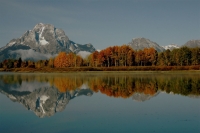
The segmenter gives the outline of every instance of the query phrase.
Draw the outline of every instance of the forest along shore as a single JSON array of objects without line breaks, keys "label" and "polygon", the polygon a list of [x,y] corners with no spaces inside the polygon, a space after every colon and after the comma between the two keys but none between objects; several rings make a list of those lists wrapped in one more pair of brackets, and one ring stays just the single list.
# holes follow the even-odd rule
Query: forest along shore
[{"label": "forest along shore", "polygon": [[145,48],[144,50],[134,51],[130,46],[126,45],[118,46],[109,47],[105,49],[100,51],[101,52],[96,51],[92,53],[86,58],[83,59],[82,57],[73,53],[60,52],[56,57],[44,60],[40,60],[36,61],[32,60],[22,60],[21,58],[17,59],[7,59],[0,63],[0,71],[14,71],[30,72],[34,71],[47,72],[51,72],[74,71],[161,71],[184,70],[200,70],[200,48],[196,48],[180,47],[182,48],[171,50],[173,51],[167,50],[159,53],[153,48]]}]

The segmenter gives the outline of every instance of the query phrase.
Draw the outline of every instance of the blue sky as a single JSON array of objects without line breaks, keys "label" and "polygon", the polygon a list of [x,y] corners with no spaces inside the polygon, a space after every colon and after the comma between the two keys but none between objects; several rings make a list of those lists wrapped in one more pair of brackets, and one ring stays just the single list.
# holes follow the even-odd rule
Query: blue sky
[{"label": "blue sky", "polygon": [[31,30],[39,22],[53,24],[56,28],[60,28],[64,30],[69,39],[77,43],[83,44],[88,43],[92,43],[96,49],[103,49],[110,46],[126,44],[133,39],[131,38],[144,37],[158,43],[160,45],[166,45],[174,43],[180,45],[181,45],[192,39],[200,39],[200,0],[0,0],[0,47],[5,46],[12,38],[18,38],[24,34],[26,30]]}]

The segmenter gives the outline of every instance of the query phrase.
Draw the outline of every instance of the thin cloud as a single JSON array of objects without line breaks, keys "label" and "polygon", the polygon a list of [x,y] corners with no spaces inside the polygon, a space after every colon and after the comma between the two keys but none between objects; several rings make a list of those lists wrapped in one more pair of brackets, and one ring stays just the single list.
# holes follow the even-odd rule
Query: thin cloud
[{"label": "thin cloud", "polygon": [[80,51],[80,53],[79,51],[77,55],[81,56],[84,60],[86,58],[92,53],[85,51]]},{"label": "thin cloud", "polygon": [[21,50],[10,51],[10,54],[15,54],[19,55],[22,59],[23,60],[29,60],[30,59],[36,61],[40,60],[44,60],[48,59],[52,57],[55,57],[56,55],[47,54],[43,54],[38,52],[35,52],[35,51],[31,49],[27,50],[23,50],[19,49]]},{"label": "thin cloud", "polygon": [[31,82],[26,82],[22,81],[21,85],[11,86],[10,85],[10,90],[12,90],[22,92],[26,91],[31,92],[32,92],[37,89],[42,88],[49,88],[50,86],[50,84],[45,82],[39,82],[35,81]]}]

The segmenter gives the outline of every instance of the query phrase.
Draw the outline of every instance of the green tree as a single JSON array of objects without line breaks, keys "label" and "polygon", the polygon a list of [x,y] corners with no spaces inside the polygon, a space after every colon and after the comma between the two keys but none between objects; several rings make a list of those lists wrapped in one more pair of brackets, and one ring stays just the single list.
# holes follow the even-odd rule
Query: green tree
[{"label": "green tree", "polygon": [[178,66],[180,63],[180,57],[181,55],[179,51],[181,50],[179,49],[173,49],[171,53],[171,57],[172,65],[175,66],[173,65]]},{"label": "green tree", "polygon": [[17,68],[18,66],[20,69],[22,62],[21,56],[18,60]]},{"label": "green tree", "polygon": [[192,52],[191,55],[192,56],[191,59],[191,64],[194,65],[199,65],[200,63],[200,48],[192,48],[191,51]]},{"label": "green tree", "polygon": [[164,54],[165,65],[168,66],[172,65],[171,64],[171,51],[169,49],[163,52]]},{"label": "green tree", "polygon": [[180,64],[181,66],[186,65],[190,65],[191,59],[191,52],[189,48],[187,47],[182,47],[179,49],[179,53],[180,57],[179,56],[180,60]]}]

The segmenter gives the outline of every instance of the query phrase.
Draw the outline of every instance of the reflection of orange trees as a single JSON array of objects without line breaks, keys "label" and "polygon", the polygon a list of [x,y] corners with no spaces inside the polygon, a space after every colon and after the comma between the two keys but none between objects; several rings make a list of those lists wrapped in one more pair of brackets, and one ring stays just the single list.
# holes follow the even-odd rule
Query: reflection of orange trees
[{"label": "reflection of orange trees", "polygon": [[99,87],[101,84],[102,83],[100,77],[92,77],[88,79],[88,84],[91,90],[95,91],[93,92],[98,92],[99,91]]},{"label": "reflection of orange trees", "polygon": [[125,79],[124,78],[120,78],[120,79],[117,77],[109,77],[102,79],[101,83],[102,82],[98,87],[98,88],[100,92],[105,94],[109,96],[117,97],[121,97],[125,98],[131,96],[133,91],[132,88],[127,88]]},{"label": "reflection of orange trees", "polygon": [[157,92],[158,88],[156,82],[150,81],[152,80],[144,79],[146,80],[142,79],[144,80],[138,79],[140,80],[136,80],[135,83],[135,91],[141,93],[152,95],[153,95]]},{"label": "reflection of orange trees", "polygon": [[123,86],[119,85],[114,85],[108,86],[104,84],[105,85],[101,85],[99,89],[101,93],[103,93],[109,96],[117,97],[121,97],[126,98],[132,96],[132,95],[134,91],[133,92],[132,88],[124,88]]},{"label": "reflection of orange trees", "polygon": [[61,92],[65,92],[71,90],[78,89],[83,84],[87,84],[92,91],[96,92],[100,92],[109,96],[126,98],[132,96],[135,92],[153,95],[159,90],[164,91],[168,93],[173,92],[174,94],[189,95],[193,95],[200,96],[200,80],[199,75],[193,76],[195,75],[189,75],[182,77],[174,75],[175,76],[169,75],[171,76],[164,75],[152,77],[145,76],[141,77],[142,76],[124,75],[122,76],[108,75],[76,74],[71,74],[66,75],[58,74],[16,74],[12,75],[10,74],[6,75],[0,75],[1,82],[5,84],[17,84],[21,85],[24,82],[32,82],[36,81],[44,83],[50,83],[51,86],[55,86]]},{"label": "reflection of orange trees", "polygon": [[74,90],[80,87],[83,83],[82,81],[81,83],[82,79],[81,81],[78,77],[78,80],[75,76],[75,78],[63,77],[55,77],[53,81],[54,85],[58,88],[59,91],[63,93],[69,90]]},{"label": "reflection of orange trees", "polygon": [[157,87],[156,83],[152,82],[147,79],[148,80],[142,80],[133,78],[133,77],[124,76],[122,77],[105,77],[93,79],[92,80],[89,85],[92,90],[96,92],[100,91],[100,92],[105,94],[109,96],[118,97],[120,97],[127,98],[131,96],[136,92],[153,95],[157,92]]}]

